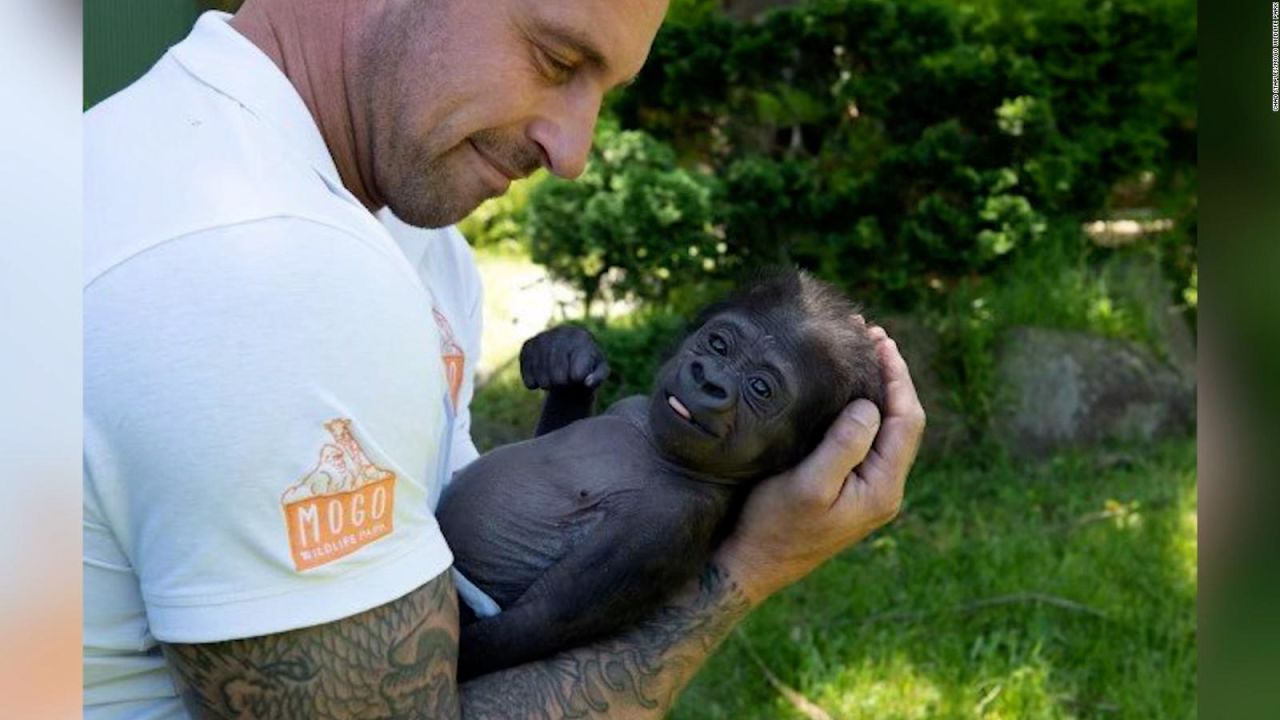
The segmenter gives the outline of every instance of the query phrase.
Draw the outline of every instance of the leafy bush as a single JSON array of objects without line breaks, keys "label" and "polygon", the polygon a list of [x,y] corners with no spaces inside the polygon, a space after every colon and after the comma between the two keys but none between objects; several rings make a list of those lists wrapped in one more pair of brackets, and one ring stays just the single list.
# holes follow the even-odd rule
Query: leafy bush
[{"label": "leafy bush", "polygon": [[618,296],[636,296],[659,303],[669,298],[677,284],[715,277],[724,270],[721,258],[727,248],[712,223],[712,201],[716,182],[705,174],[676,167],[671,148],[640,131],[616,131],[604,125],[598,136],[584,174],[574,182],[551,179],[532,189],[527,210],[527,228],[533,260],[545,265],[556,278],[569,282],[584,295],[588,309],[605,289]]},{"label": "leafy bush", "polygon": [[472,245],[478,248],[496,249],[513,252],[527,252],[529,244],[524,214],[530,192],[547,177],[546,171],[539,171],[530,177],[514,182],[506,193],[485,201],[459,224],[459,229]]},{"label": "leafy bush", "polygon": [[[700,273],[698,263],[666,261],[675,245],[659,238],[655,255],[643,255],[623,225],[633,224],[650,234],[654,218],[612,213],[600,232],[576,227],[572,237],[545,236],[538,257],[585,277],[614,266],[629,279],[626,289],[643,299],[666,302],[675,276],[686,293],[749,264],[783,261],[799,263],[865,297],[874,296],[898,308],[946,301],[937,294],[972,276],[991,274],[1043,240],[1048,228],[1077,228],[1081,221],[1135,205],[1153,206],[1176,218],[1183,231],[1162,241],[1178,259],[1166,265],[1185,288],[1194,270],[1195,13],[1187,0],[1011,3],[998,0],[951,5],[880,0],[819,0],[773,12],[757,23],[737,24],[698,2],[681,3],[680,17],[663,26],[639,80],[610,106],[622,126],[644,131],[672,148],[648,154],[648,174],[676,161],[720,180],[696,185],[716,189],[709,217],[697,192],[698,218],[723,229],[725,250],[714,274]],[[559,221],[598,214],[587,189],[577,196],[557,190]],[[680,243],[704,252],[715,233],[694,232]],[[1117,187],[1147,176],[1155,179],[1134,196],[1117,192]],[[600,137],[605,145],[624,135],[608,128]],[[628,176],[626,168],[612,168],[612,176]]]}]

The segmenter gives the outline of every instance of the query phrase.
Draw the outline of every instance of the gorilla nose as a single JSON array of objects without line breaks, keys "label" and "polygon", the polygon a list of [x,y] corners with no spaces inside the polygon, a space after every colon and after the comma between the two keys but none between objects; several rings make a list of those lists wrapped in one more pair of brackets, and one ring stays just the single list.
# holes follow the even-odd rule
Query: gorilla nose
[{"label": "gorilla nose", "polygon": [[697,392],[695,396],[697,402],[708,410],[719,411],[732,407],[736,401],[736,390],[722,369],[711,363],[699,359],[695,359],[690,362],[689,369],[694,388]]}]

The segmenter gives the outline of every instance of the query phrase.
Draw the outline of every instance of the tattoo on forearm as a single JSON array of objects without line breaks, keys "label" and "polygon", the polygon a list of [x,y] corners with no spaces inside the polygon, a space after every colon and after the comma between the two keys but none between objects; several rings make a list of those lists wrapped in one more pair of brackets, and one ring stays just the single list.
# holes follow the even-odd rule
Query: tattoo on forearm
[{"label": "tattoo on forearm", "polygon": [[413,720],[444,718],[580,718],[634,712],[657,715],[665,711],[699,664],[750,607],[744,593],[722,569],[710,564],[699,578],[697,592],[663,608],[625,634],[542,661],[476,679],[459,690],[454,679],[457,660],[457,610],[455,590],[448,572],[402,599],[328,625],[255,638],[216,643],[164,646],[165,654],[174,670],[185,705],[193,717],[241,720],[275,718]]},{"label": "tattoo on forearm", "polygon": [[744,593],[723,570],[711,563],[699,578],[697,594],[685,603],[666,606],[638,626],[617,637],[555,656],[551,659],[475,679],[462,688],[462,707],[466,718],[544,718],[601,716],[628,708],[664,712],[707,654],[723,639],[731,627],[749,611],[749,603]]},{"label": "tattoo on forearm", "polygon": [[458,718],[459,702],[455,677],[457,642],[457,611],[455,590],[448,572],[399,600],[320,628],[309,628],[257,638],[205,644],[165,646],[166,656],[175,673],[184,702],[194,718],[309,718],[340,720],[359,718],[399,719]]}]

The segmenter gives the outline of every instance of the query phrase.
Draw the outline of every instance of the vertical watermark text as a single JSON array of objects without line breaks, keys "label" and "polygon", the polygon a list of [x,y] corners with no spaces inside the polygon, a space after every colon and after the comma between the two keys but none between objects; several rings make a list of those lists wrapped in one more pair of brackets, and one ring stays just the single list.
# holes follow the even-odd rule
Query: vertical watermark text
[{"label": "vertical watermark text", "polygon": [[1280,112],[1280,2],[1271,2],[1270,31],[1271,46],[1270,50],[1271,68],[1270,78],[1271,92],[1271,109],[1273,113]]}]

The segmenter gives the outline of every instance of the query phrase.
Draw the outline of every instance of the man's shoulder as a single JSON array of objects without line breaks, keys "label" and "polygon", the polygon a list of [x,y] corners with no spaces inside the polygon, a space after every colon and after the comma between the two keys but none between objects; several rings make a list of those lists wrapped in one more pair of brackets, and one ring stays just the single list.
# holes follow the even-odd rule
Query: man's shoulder
[{"label": "man's shoulder", "polygon": [[322,222],[334,215],[330,207],[343,204],[317,171],[282,145],[243,105],[194,79],[168,54],[137,82],[84,114],[85,248],[85,284],[114,264],[169,240],[213,229],[270,218],[295,217]]}]

